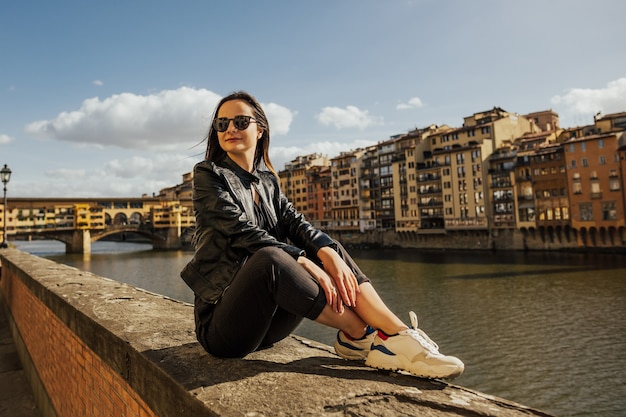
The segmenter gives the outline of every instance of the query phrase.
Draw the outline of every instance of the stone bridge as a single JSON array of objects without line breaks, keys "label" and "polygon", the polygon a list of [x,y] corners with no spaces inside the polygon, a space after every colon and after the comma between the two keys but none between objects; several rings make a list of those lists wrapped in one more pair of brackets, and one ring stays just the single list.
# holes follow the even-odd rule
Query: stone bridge
[{"label": "stone bridge", "polygon": [[143,197],[139,198],[95,198],[77,199],[55,198],[12,198],[7,205],[7,222],[6,226],[7,238],[30,239],[37,237],[65,242],[67,253],[91,253],[91,243],[110,235],[129,233],[137,234],[145,237],[151,241],[155,250],[173,250],[180,249],[185,241],[189,241],[189,237],[194,227],[195,221],[189,200],[174,200],[163,197]]},{"label": "stone bridge", "polygon": [[163,228],[154,228],[149,225],[141,224],[133,225],[110,225],[103,229],[77,229],[55,230],[46,230],[23,232],[16,232],[13,236],[20,238],[31,238],[34,236],[42,237],[48,240],[55,240],[63,242],[66,247],[66,253],[81,253],[86,254],[91,253],[91,244],[96,241],[104,238],[108,236],[129,233],[137,234],[149,239],[152,243],[154,250],[177,250],[182,248],[184,238],[190,235],[191,231],[189,228],[183,229],[175,227]]}]

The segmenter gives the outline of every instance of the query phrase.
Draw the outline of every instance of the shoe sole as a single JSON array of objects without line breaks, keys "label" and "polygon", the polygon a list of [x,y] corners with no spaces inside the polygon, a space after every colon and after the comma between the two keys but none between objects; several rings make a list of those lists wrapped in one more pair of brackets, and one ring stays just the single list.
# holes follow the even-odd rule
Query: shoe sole
[{"label": "shoe sole", "polygon": [[[459,376],[463,373],[464,368],[454,370],[453,372],[444,374],[435,372],[430,372],[425,371],[421,372],[415,371],[409,369],[409,363],[402,363],[407,360],[400,356],[391,356],[382,352],[375,346],[373,346],[365,362],[365,365],[377,369],[388,370],[396,372],[400,371],[407,372],[414,376],[429,379],[451,379]],[[424,366],[429,367],[428,365],[424,364]]]}]

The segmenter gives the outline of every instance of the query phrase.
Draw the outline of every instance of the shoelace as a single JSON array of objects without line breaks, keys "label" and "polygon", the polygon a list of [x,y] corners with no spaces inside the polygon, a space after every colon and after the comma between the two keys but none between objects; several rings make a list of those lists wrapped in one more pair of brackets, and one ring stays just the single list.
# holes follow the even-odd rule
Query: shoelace
[{"label": "shoelace", "polygon": [[416,340],[425,348],[432,354],[440,354],[438,345],[431,339],[428,336],[424,331],[418,328],[418,324],[417,315],[412,311],[410,311],[409,314],[410,319],[412,328],[408,329],[407,333]]}]

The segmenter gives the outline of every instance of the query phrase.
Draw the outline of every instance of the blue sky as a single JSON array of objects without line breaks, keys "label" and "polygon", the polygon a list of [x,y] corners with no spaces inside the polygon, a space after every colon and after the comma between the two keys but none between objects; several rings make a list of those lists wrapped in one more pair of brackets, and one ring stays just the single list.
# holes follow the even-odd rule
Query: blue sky
[{"label": "blue sky", "polygon": [[297,156],[319,151],[330,156],[388,139],[392,135],[434,123],[460,127],[465,116],[497,106],[520,114],[549,109],[559,112],[562,127],[591,124],[596,111],[607,113],[626,111],[626,55],[624,21],[626,3],[622,0],[474,0],[424,0],[208,1],[25,1],[4,2],[0,9],[0,166],[7,163],[14,173],[8,187],[8,197],[138,197],[179,183],[201,157],[205,146],[201,143],[217,100],[233,90],[247,89],[264,105],[272,127],[271,157],[277,169]]}]

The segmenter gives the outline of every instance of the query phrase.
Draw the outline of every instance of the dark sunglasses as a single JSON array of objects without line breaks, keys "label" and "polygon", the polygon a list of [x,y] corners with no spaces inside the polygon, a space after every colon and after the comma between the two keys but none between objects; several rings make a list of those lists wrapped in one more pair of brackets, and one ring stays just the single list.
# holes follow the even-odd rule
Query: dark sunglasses
[{"label": "dark sunglasses", "polygon": [[213,123],[213,127],[219,132],[225,132],[228,128],[231,120],[233,121],[235,129],[242,130],[246,130],[251,122],[257,122],[253,117],[245,115],[238,115],[233,118],[229,118],[223,117],[214,119]]}]

